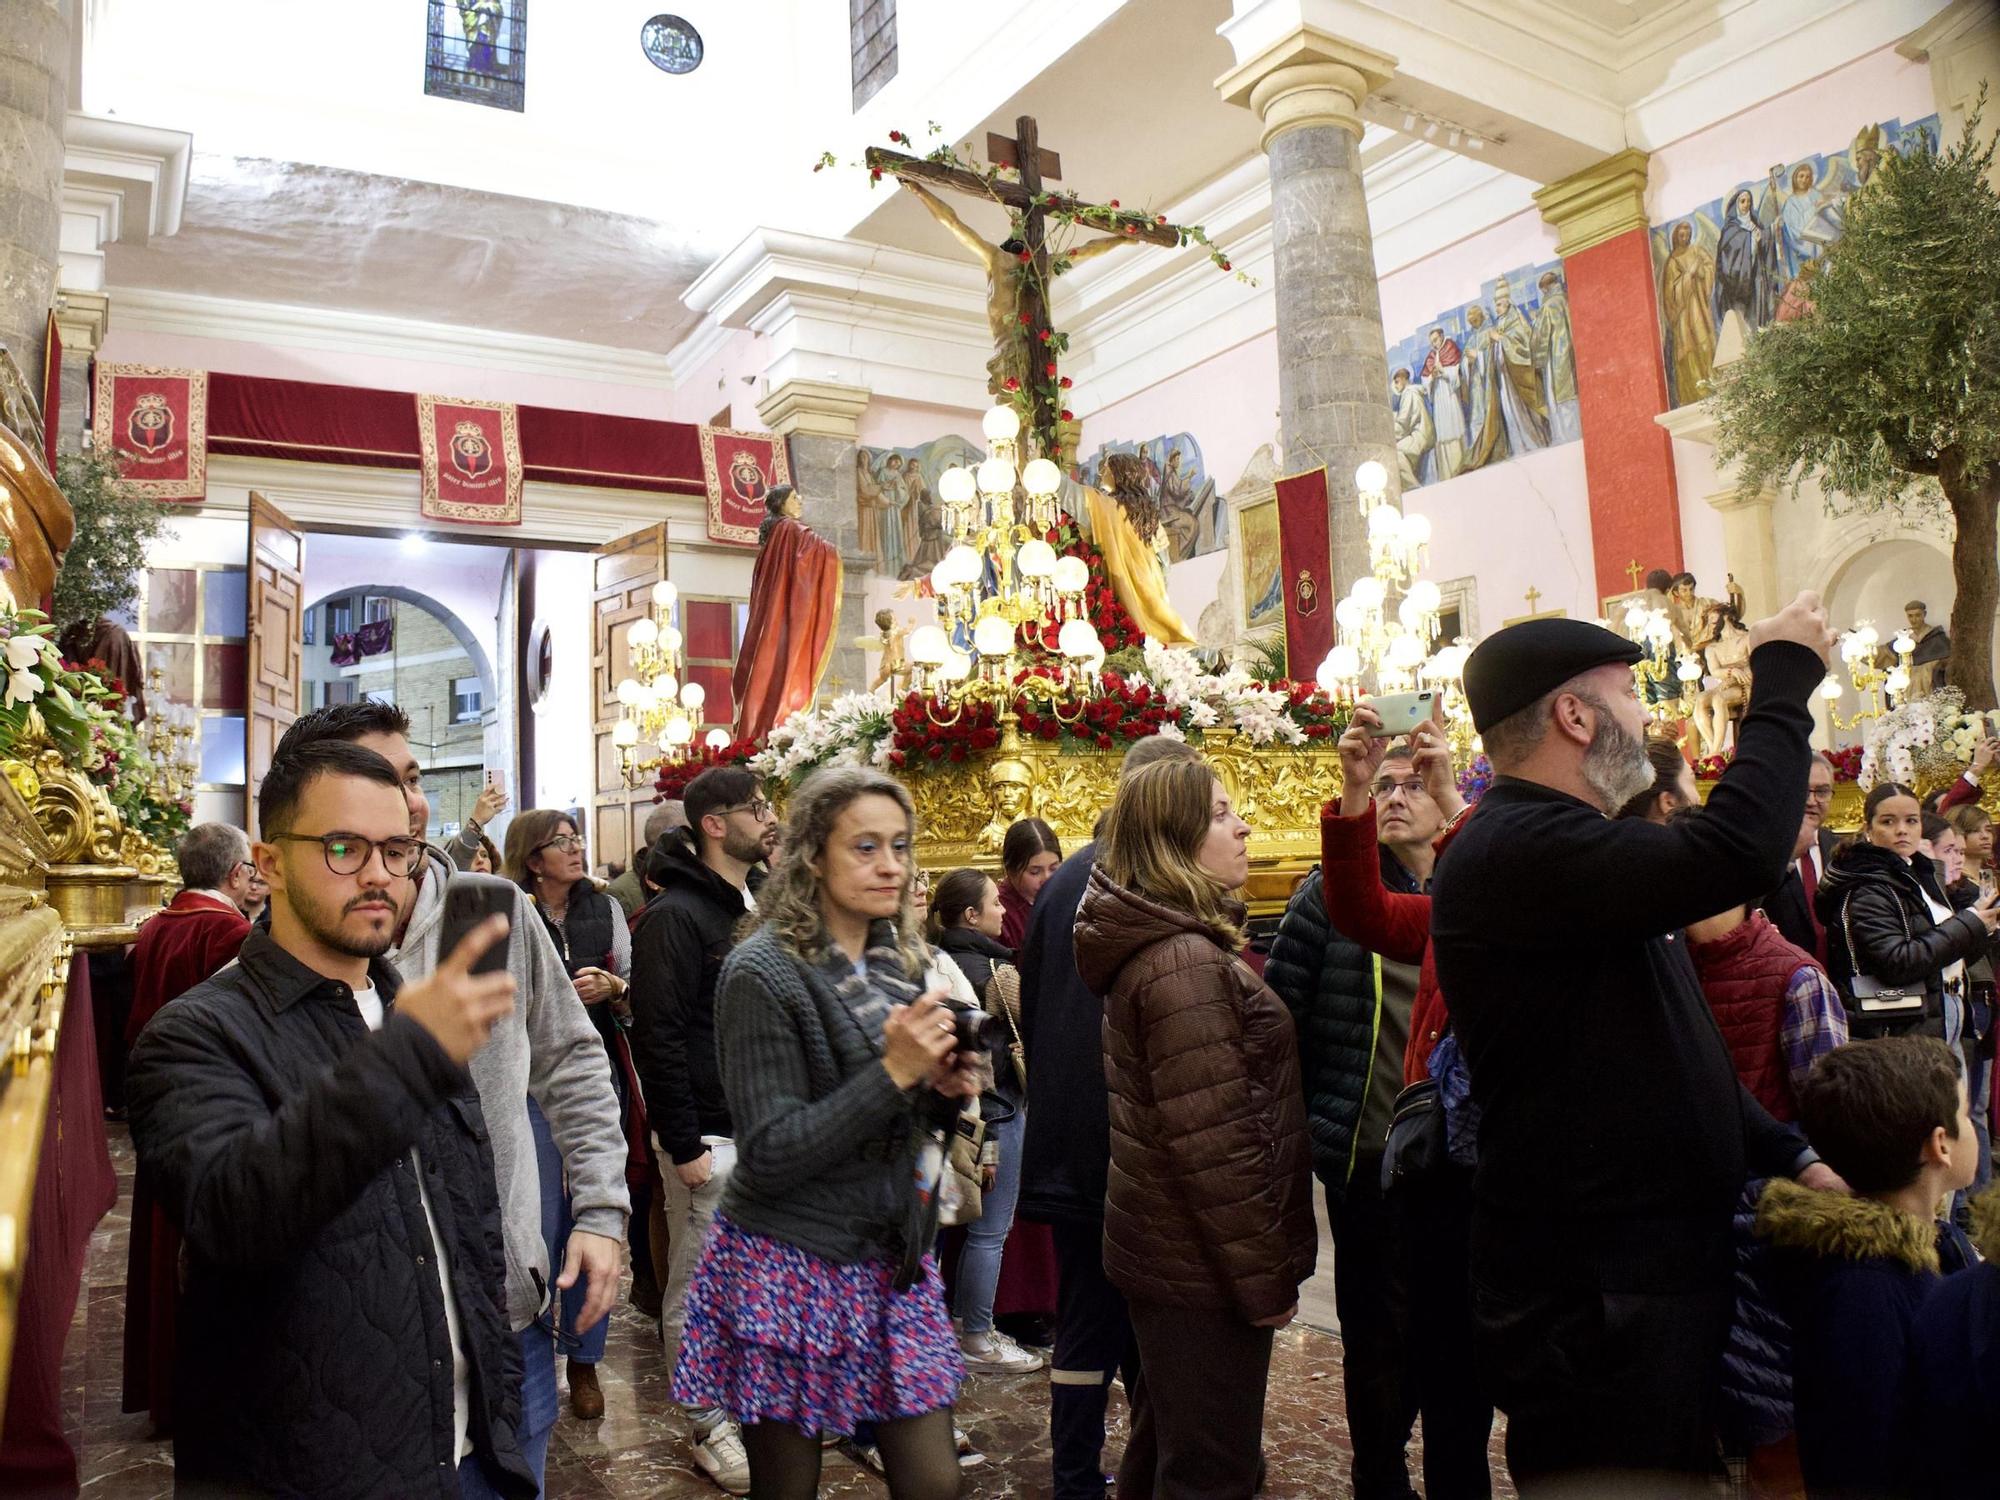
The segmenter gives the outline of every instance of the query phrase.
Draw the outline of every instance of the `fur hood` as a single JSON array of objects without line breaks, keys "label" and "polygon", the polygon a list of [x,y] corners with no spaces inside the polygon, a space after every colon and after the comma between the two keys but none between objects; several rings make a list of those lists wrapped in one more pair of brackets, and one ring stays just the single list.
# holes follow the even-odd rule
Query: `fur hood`
[{"label": "fur hood", "polygon": [[1969,1201],[1968,1207],[1971,1219],[1971,1239],[1981,1256],[1988,1261],[2000,1260],[2000,1185],[1994,1185]]},{"label": "fur hood", "polygon": [[[1935,1275],[1941,1271],[1936,1224],[1871,1200],[1806,1188],[1790,1180],[1774,1179],[1768,1182],[1758,1203],[1754,1232],[1778,1249],[1818,1258],[1857,1261],[1891,1259],[1914,1272]],[[1990,1193],[1983,1199],[1988,1211],[1986,1226],[2000,1231],[2000,1200]]]}]

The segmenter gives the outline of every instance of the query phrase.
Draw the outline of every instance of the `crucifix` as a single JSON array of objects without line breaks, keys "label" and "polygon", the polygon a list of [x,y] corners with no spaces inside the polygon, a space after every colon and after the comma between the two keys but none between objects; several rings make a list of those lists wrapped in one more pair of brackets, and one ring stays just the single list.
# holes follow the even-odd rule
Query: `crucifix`
[{"label": "crucifix", "polygon": [[1536,606],[1542,594],[1533,584],[1526,593],[1525,598],[1528,606],[1529,616],[1533,617],[1536,612]]},{"label": "crucifix", "polygon": [[1626,571],[1631,581],[1633,591],[1638,592],[1643,568],[1634,558],[1628,565]]},{"label": "crucifix", "polygon": [[[864,159],[871,171],[892,173],[953,236],[985,266],[989,281],[987,312],[996,352],[989,364],[989,389],[998,400],[1009,398],[1008,379],[1031,400],[1032,424],[1047,456],[1052,458],[1059,410],[1052,383],[1039,378],[1055,357],[1047,294],[1053,275],[1132,240],[1173,248],[1180,244],[1179,233],[1152,218],[1110,205],[1087,204],[1073,194],[1051,194],[1044,185],[1061,177],[1060,156],[1040,147],[1034,117],[1018,117],[1014,139],[989,132],[986,153],[994,166],[1016,168],[1019,182],[881,148],[869,148]],[[996,245],[981,239],[933,189],[969,194],[1000,204],[1018,218],[1018,235]],[[1045,234],[1051,208],[1109,231],[1059,254],[1052,265]]]}]

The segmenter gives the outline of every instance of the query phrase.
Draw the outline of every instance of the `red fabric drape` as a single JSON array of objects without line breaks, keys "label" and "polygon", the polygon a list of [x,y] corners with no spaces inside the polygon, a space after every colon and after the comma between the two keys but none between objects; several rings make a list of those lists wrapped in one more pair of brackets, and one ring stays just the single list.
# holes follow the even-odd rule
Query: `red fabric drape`
[{"label": "red fabric drape", "polygon": [[1333,610],[1339,598],[1331,569],[1329,501],[1327,471],[1324,467],[1276,480],[1275,486],[1280,542],[1280,580],[1283,602],[1288,671],[1293,679],[1309,682],[1335,643],[1336,631]]},{"label": "red fabric drape", "polygon": [[72,962],[54,1069],[53,1087],[41,1143],[0,1448],[0,1495],[74,1495],[78,1484],[76,1456],[64,1435],[62,1367],[64,1343],[72,1321],[91,1234],[101,1218],[116,1203],[117,1191],[104,1130],[87,955],[78,952]]},{"label": "red fabric drape", "polygon": [[842,574],[838,550],[800,523],[787,517],[775,524],[754,564],[750,593],[750,613],[732,677],[732,689],[737,706],[736,739],[761,739],[789,714],[809,704],[829,658],[838,617]]},{"label": "red fabric drape", "polygon": [[[210,453],[415,470],[419,467],[419,434],[413,393],[216,373],[209,376],[208,447]],[[521,405],[517,409],[524,473],[528,479],[667,493],[705,494],[697,425]]]}]

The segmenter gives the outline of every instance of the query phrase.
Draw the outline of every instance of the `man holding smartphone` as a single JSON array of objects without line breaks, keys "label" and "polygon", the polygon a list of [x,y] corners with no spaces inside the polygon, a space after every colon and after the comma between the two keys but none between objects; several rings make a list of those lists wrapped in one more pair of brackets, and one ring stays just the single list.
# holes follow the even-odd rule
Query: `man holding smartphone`
[{"label": "man holding smartphone", "polygon": [[[553,1295],[585,1279],[589,1291],[572,1333],[582,1334],[607,1315],[617,1295],[630,1202],[624,1175],[627,1149],[604,1046],[525,892],[513,901],[507,966],[518,995],[517,1006],[470,1065],[491,1136],[508,1268],[505,1314],[519,1341],[522,1406],[521,1449],[539,1483],[558,1406],[553,1335],[543,1319]],[[404,796],[407,835],[421,841],[431,816],[420,769],[408,742],[408,718],[392,704],[364,701],[319,709],[297,720],[279,741],[279,751],[338,740],[375,751],[395,769]],[[419,980],[437,970],[449,860],[426,845],[389,955],[406,979]],[[561,1155],[576,1220],[564,1266],[552,1269],[543,1235],[541,1185],[528,1101],[531,1095],[543,1110]]]},{"label": "man holding smartphone", "polygon": [[424,849],[410,834],[397,774],[380,756],[352,744],[323,742],[278,749],[260,788],[256,863],[271,887],[271,930],[247,936],[237,962],[166,1006],[137,1041],[129,1076],[133,1142],[185,1247],[175,1455],[177,1486],[292,1494],[533,1495],[537,1487],[517,1445],[519,1352],[505,1325],[498,1203],[482,1112],[466,1065],[514,1006],[511,974],[471,974],[472,962],[507,933],[504,919],[484,923],[425,979],[408,985],[385,958]]}]

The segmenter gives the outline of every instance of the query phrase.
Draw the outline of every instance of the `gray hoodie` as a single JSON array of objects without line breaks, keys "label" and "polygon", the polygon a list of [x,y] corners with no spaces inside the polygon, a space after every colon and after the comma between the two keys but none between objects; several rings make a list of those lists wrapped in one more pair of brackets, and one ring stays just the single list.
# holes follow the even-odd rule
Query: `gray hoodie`
[{"label": "gray hoodie", "polygon": [[[630,1205],[625,1179],[627,1148],[604,1047],[525,892],[520,892],[511,915],[509,966],[517,985],[514,1009],[470,1062],[491,1138],[504,1233],[509,1321],[515,1331],[527,1327],[547,1304],[551,1275],[541,1227],[540,1183],[527,1101],[531,1093],[545,1115],[564,1161],[576,1228],[623,1241]],[[388,954],[407,982],[427,977],[438,962],[444,888],[451,866],[433,851],[401,947]]]}]

